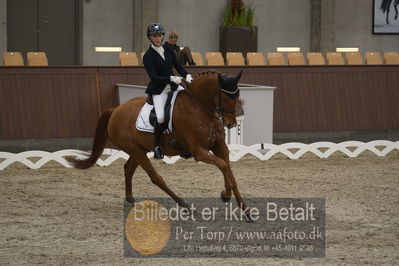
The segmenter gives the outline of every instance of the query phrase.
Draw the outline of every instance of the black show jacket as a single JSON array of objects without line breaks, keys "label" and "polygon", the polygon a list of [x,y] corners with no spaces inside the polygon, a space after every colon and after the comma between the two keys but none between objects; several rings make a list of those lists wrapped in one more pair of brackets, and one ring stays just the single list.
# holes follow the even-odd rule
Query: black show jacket
[{"label": "black show jacket", "polygon": [[163,45],[164,50],[164,54],[165,60],[161,57],[159,53],[150,46],[146,53],[144,54],[143,59],[143,63],[146,70],[150,78],[150,81],[145,92],[148,94],[160,95],[163,90],[168,83],[171,85],[172,90],[177,90],[178,85],[170,81],[170,76],[174,75],[172,68],[174,66],[178,73],[184,78],[186,77],[188,73],[178,61],[175,52],[165,45]]}]

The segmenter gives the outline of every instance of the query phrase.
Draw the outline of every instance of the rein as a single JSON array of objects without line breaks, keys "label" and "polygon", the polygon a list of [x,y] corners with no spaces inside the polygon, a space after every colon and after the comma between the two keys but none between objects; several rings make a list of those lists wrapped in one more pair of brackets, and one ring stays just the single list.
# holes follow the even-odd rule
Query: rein
[{"label": "rein", "polygon": [[190,89],[189,90],[187,86],[186,87],[185,89],[193,99],[204,109],[208,112],[212,114],[215,113],[220,113],[222,116],[223,118],[223,113],[227,113],[234,114],[236,113],[235,109],[226,109],[222,108],[222,104],[221,100],[222,90],[219,88],[216,90],[217,91],[210,96],[213,97],[218,93],[219,93],[219,104],[214,111],[211,110],[196,97]]},{"label": "rein", "polygon": [[187,91],[190,96],[204,109],[208,112],[212,114],[216,112],[216,110],[213,111],[211,110],[198,99],[188,87],[185,87],[185,91]]}]

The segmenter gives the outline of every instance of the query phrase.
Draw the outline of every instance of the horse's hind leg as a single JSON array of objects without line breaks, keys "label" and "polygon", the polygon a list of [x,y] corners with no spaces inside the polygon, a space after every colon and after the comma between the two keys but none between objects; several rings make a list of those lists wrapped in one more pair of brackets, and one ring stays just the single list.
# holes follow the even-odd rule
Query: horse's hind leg
[{"label": "horse's hind leg", "polygon": [[188,207],[188,205],[170,189],[168,187],[163,179],[161,175],[158,174],[152,165],[145,152],[141,150],[135,150],[134,155],[137,162],[144,170],[147,173],[151,180],[153,184],[157,185],[159,187],[164,191],[177,202],[180,206],[184,207]]},{"label": "horse's hind leg", "polygon": [[134,204],[134,200],[132,192],[132,178],[136,169],[138,165],[138,164],[132,156],[131,156],[125,164],[124,166],[125,186],[125,196],[127,201],[133,205]]},{"label": "horse's hind leg", "polygon": [[395,1],[394,6],[396,14],[395,15],[394,19],[396,20],[398,17],[398,11],[397,7],[399,3],[399,1],[397,1],[399,0]]}]

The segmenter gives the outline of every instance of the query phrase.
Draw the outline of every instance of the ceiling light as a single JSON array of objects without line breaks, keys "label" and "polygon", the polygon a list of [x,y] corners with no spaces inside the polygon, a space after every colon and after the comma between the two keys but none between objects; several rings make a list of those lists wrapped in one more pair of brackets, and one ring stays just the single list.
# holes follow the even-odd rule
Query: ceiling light
[{"label": "ceiling light", "polygon": [[121,52],[122,50],[122,48],[120,47],[95,47],[95,51],[98,52]]},{"label": "ceiling light", "polygon": [[300,52],[300,47],[277,47],[277,52]]}]

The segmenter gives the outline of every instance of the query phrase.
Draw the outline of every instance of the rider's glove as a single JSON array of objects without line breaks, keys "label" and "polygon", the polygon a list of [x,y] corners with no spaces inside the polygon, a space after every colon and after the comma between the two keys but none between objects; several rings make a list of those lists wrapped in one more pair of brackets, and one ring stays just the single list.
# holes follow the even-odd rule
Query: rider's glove
[{"label": "rider's glove", "polygon": [[193,79],[191,75],[192,74],[187,74],[185,80],[186,78],[186,82],[188,83],[191,83]]},{"label": "rider's glove", "polygon": [[170,76],[170,81],[176,83],[176,84],[180,84],[181,83],[183,78],[182,77],[174,76]]}]

